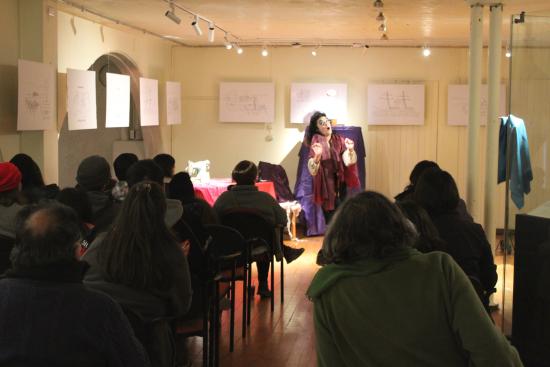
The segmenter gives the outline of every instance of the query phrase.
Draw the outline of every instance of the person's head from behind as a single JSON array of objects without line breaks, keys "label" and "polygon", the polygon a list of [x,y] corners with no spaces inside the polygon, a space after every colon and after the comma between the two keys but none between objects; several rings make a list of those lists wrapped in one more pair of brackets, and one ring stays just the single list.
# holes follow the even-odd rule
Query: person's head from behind
[{"label": "person's head from behind", "polygon": [[107,188],[111,181],[111,175],[110,166],[106,159],[98,155],[94,155],[86,158],[81,162],[77,170],[76,180],[79,187],[89,191],[102,191]]},{"label": "person's head from behind", "polygon": [[0,163],[0,205],[5,206],[10,206],[18,201],[18,195],[21,184],[22,176],[18,168],[13,164],[8,162]]},{"label": "person's head from behind", "polygon": [[126,181],[126,176],[128,168],[138,161],[137,155],[130,153],[123,153],[118,155],[116,159],[114,160],[113,164],[116,177],[120,181]]},{"label": "person's head from behind", "polygon": [[163,172],[160,166],[150,159],[146,159],[144,160],[140,160],[133,164],[127,171],[126,176],[127,182],[130,188],[136,184],[143,181],[151,181],[163,185]]},{"label": "person's head from behind", "polygon": [[370,191],[366,191],[346,200],[337,211],[326,233],[322,248],[323,254],[329,263],[350,263],[358,259],[373,258],[382,259],[403,248],[412,246],[416,239],[416,232],[397,207],[381,194]]},{"label": "person's head from behind", "polygon": [[232,172],[232,178],[236,183],[238,185],[253,185],[256,183],[258,172],[257,166],[252,162],[247,160],[243,160],[238,163],[235,167]]},{"label": "person's head from behind", "polygon": [[439,166],[436,162],[427,160],[423,160],[419,162],[418,162],[412,170],[409,177],[410,183],[410,185],[414,187],[417,184],[418,180],[423,173],[427,170],[433,168],[439,168]]},{"label": "person's head from behind", "polygon": [[92,207],[88,196],[85,191],[74,188],[66,188],[57,193],[56,200],[62,204],[67,206],[73,209],[76,213],[80,221],[84,223],[92,223]]},{"label": "person's head from behind", "polygon": [[14,156],[10,161],[12,163],[17,166],[22,176],[22,188],[25,189],[33,187],[41,187],[45,185],[41,171],[37,163],[29,156],[27,154],[19,153]]},{"label": "person's head from behind", "polygon": [[438,168],[432,168],[425,171],[420,177],[416,185],[414,196],[414,201],[420,205],[432,216],[451,212],[457,209],[459,201],[459,194],[457,186],[453,178],[449,173]]},{"label": "person's head from behind", "polygon": [[171,155],[163,153],[157,155],[153,158],[154,162],[158,164],[161,168],[163,172],[164,177],[171,178],[174,174],[175,164],[175,160]]},{"label": "person's head from behind", "polygon": [[150,181],[144,181],[134,184],[131,188],[114,223],[113,229],[108,233],[105,239],[105,245],[100,247],[100,263],[109,281],[141,289],[163,288],[171,286],[171,269],[166,268],[166,263],[172,255],[170,245],[176,246],[175,241],[164,221],[166,210],[166,201],[160,184]]},{"label": "person's head from behind", "polygon": [[194,187],[189,175],[187,172],[180,172],[175,174],[169,184],[168,189],[170,198],[179,200],[184,203],[192,201],[195,197]]},{"label": "person's head from behind", "polygon": [[330,135],[332,131],[330,120],[328,120],[326,114],[322,112],[316,111],[312,114],[307,130],[307,139],[309,143],[315,134],[320,134],[326,136]]},{"label": "person's head from behind", "polygon": [[43,204],[24,207],[18,214],[16,224],[16,241],[10,256],[13,270],[32,268],[76,261],[76,250],[81,236],[80,225],[76,213],[70,207],[54,202],[49,202]]},{"label": "person's head from behind", "polygon": [[398,201],[396,204],[402,212],[413,224],[419,236],[416,246],[417,249],[422,252],[429,252],[435,250],[439,250],[443,249],[443,244],[438,232],[427,212],[417,203],[411,200]]}]

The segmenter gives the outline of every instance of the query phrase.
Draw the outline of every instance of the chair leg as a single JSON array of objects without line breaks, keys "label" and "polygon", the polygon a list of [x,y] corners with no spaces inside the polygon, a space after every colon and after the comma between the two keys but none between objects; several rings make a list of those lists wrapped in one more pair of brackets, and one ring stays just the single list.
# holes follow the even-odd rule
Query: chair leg
[{"label": "chair leg", "polygon": [[284,259],[281,259],[280,272],[280,291],[281,295],[280,296],[280,301],[282,305],[284,302]]},{"label": "chair leg", "polygon": [[234,344],[235,314],[235,280],[236,264],[234,263],[233,265],[231,282],[230,283],[230,298],[231,303],[230,310],[230,345],[229,349],[232,353],[234,348]]},{"label": "chair leg", "polygon": [[203,366],[208,366],[209,346],[209,328],[210,306],[208,303],[209,298],[207,294],[208,292],[208,287],[205,287],[203,297],[203,308],[204,306],[203,315]]},{"label": "chair leg", "polygon": [[248,289],[247,285],[248,277],[248,263],[247,263],[242,267],[244,267],[243,282],[243,290],[242,311],[242,338],[244,339],[246,336],[246,327],[247,313],[247,309]]},{"label": "chair leg", "polygon": [[271,302],[271,312],[274,312],[274,297],[275,293],[274,284],[274,255],[272,252],[271,257],[271,262],[270,260],[271,269],[270,271],[271,275],[271,294],[272,294],[270,302]]},{"label": "chair leg", "polygon": [[[209,360],[208,366],[212,367],[214,366],[215,350],[215,327],[216,321],[215,309],[211,303],[210,307],[209,318],[209,325],[210,323],[209,332]],[[212,295],[211,302],[216,302],[217,296],[213,294],[216,287],[213,284],[208,288]]]},{"label": "chair leg", "polygon": [[251,285],[252,273],[252,263],[250,260],[248,263],[248,287],[247,291],[249,292],[247,302],[247,316],[246,318],[247,326],[250,326],[250,322],[251,316],[250,317],[251,311],[251,300],[253,299],[254,295],[254,294],[250,295],[250,290],[252,289]]},{"label": "chair leg", "polygon": [[216,282],[216,289],[215,287],[216,294],[214,307],[214,311],[215,321],[214,319],[215,327],[215,349],[214,366],[219,366],[220,339],[221,326],[220,323],[219,297],[219,282]]}]

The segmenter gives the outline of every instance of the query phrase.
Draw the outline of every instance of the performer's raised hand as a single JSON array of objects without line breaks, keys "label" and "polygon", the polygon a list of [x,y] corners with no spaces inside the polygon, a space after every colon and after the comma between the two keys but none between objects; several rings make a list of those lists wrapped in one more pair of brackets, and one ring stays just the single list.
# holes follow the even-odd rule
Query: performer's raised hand
[{"label": "performer's raised hand", "polygon": [[354,144],[353,140],[349,139],[350,138],[345,138],[344,142],[347,149],[351,151],[354,150]]},{"label": "performer's raised hand", "polygon": [[320,160],[322,153],[323,149],[320,143],[316,142],[318,143],[313,143],[311,147],[314,153],[314,157],[317,162]]}]

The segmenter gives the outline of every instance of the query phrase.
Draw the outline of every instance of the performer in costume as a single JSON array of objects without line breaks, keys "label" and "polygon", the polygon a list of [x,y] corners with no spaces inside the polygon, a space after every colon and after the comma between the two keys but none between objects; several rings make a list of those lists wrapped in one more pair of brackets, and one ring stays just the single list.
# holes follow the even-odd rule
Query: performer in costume
[{"label": "performer in costume", "polygon": [[354,149],[354,144],[352,140],[333,133],[331,124],[324,113],[316,111],[311,117],[306,139],[310,147],[310,157],[308,161],[308,169],[313,178],[314,203],[322,207],[327,224],[340,201],[344,199],[348,188],[356,188],[360,186],[357,167],[357,155]]}]

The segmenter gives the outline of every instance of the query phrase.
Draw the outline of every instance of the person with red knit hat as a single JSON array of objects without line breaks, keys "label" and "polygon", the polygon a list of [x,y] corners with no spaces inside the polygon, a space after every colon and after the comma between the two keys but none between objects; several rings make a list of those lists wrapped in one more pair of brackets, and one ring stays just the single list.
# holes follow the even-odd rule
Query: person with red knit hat
[{"label": "person with red knit hat", "polygon": [[15,238],[15,219],[17,214],[22,207],[19,203],[19,193],[21,182],[21,174],[18,168],[14,164],[7,162],[3,163],[0,163],[0,235],[11,238]]}]

